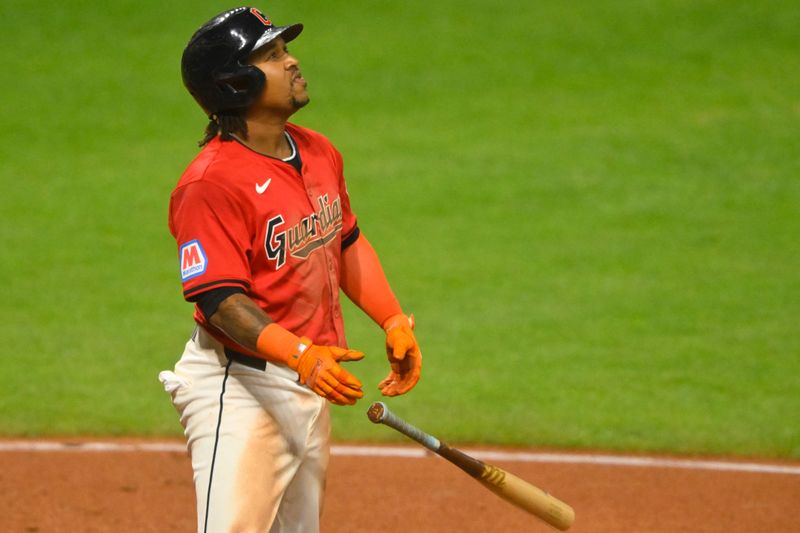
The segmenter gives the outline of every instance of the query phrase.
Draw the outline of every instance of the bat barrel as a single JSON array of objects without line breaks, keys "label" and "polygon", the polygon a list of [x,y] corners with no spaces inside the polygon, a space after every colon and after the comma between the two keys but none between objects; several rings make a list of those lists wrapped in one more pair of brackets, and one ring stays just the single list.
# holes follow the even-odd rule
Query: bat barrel
[{"label": "bat barrel", "polygon": [[502,498],[536,516],[562,531],[569,529],[575,520],[575,513],[572,507],[543,490],[523,480],[504,470],[492,465],[487,465],[486,470],[479,481],[487,488]]}]

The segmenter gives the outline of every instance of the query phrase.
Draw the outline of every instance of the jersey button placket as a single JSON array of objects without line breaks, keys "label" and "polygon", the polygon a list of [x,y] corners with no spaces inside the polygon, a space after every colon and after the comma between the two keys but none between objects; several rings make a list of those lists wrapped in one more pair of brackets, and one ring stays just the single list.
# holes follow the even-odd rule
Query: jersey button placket
[{"label": "jersey button placket", "polygon": [[333,243],[329,243],[329,245],[323,246],[322,250],[328,269],[328,279],[331,296],[332,306],[331,320],[333,324],[334,329],[341,338],[342,333],[339,328],[340,308],[338,301],[338,297],[339,285],[336,272],[336,268],[334,263],[335,259],[328,246]]}]

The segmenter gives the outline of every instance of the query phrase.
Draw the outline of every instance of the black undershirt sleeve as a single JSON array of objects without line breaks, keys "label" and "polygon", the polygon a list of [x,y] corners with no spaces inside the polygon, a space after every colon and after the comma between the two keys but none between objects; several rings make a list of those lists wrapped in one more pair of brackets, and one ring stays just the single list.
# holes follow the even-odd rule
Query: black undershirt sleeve
[{"label": "black undershirt sleeve", "polygon": [[350,233],[349,235],[342,239],[341,246],[341,250],[344,250],[355,242],[358,238],[360,234],[360,229],[356,226]]},{"label": "black undershirt sleeve", "polygon": [[239,293],[243,294],[246,292],[240,287],[225,286],[207,291],[199,294],[194,299],[190,300],[195,302],[207,321],[211,318],[218,309],[220,304],[231,295]]}]

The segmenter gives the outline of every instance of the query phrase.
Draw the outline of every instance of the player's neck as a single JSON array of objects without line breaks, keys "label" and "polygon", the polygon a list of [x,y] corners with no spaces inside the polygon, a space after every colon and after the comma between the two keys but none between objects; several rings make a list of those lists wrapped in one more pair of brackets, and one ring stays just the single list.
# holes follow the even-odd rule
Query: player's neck
[{"label": "player's neck", "polygon": [[267,121],[262,120],[256,121],[247,120],[248,134],[247,139],[240,139],[244,144],[253,150],[258,152],[275,158],[282,159],[291,156],[292,149],[284,135],[286,120],[277,120]]}]

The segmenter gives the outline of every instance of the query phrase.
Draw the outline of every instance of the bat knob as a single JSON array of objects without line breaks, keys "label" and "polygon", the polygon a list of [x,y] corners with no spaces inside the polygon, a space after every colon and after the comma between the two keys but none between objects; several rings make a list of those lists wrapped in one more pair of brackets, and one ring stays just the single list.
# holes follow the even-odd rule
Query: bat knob
[{"label": "bat knob", "polygon": [[375,402],[368,408],[367,415],[371,422],[376,423],[376,424],[382,422],[384,415],[387,410],[386,405],[382,402]]}]

